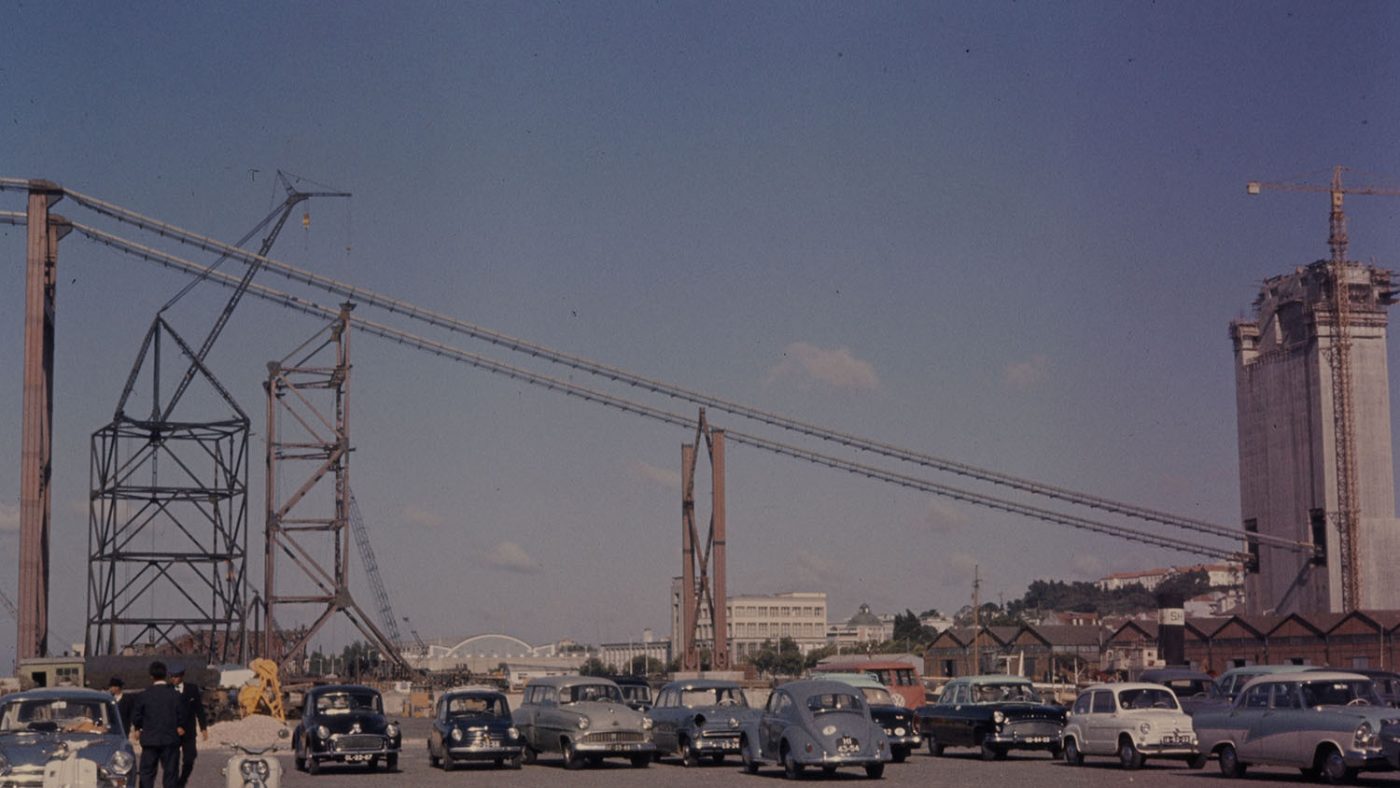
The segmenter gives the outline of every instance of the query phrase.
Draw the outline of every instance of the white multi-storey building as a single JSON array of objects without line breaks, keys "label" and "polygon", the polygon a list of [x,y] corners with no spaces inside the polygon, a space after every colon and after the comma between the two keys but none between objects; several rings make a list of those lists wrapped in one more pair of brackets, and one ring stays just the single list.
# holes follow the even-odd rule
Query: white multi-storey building
[{"label": "white multi-storey building", "polygon": [[[826,645],[827,621],[827,596],[825,592],[788,592],[770,595],[731,595],[726,606],[731,663],[737,666],[748,656],[757,653],[766,640],[775,644],[785,637],[790,637],[804,654]],[[681,596],[680,578],[675,578],[672,590],[672,644],[682,643]],[[713,629],[708,612],[702,609],[697,634],[702,649],[713,643]]]}]

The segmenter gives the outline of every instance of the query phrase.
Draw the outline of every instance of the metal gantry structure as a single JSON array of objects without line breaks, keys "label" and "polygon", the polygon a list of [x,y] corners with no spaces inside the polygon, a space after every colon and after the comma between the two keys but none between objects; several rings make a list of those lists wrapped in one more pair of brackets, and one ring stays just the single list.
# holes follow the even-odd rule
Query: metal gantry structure
[{"label": "metal gantry structure", "polygon": [[[681,628],[679,650],[680,666],[685,672],[702,670],[699,633],[703,628],[702,614],[707,614],[711,629],[709,670],[730,670],[730,654],[728,642],[726,560],[725,431],[711,428],[702,407],[698,415],[694,442],[682,445],[682,529]],[[698,449],[702,440],[707,448],[711,470],[711,500],[709,528],[703,541],[696,523],[694,491]]]},{"label": "metal gantry structure", "polygon": [[[102,200],[46,182],[0,178],[0,190],[26,191],[30,198],[28,213],[0,212],[0,222],[29,225],[30,290],[26,315],[26,351],[24,479],[35,476],[44,483],[25,482],[22,492],[22,543],[41,542],[46,563],[48,453],[30,450],[31,424],[40,444],[51,431],[53,279],[57,240],[68,228],[103,246],[235,291],[236,300],[247,294],[325,322],[317,337],[268,369],[268,469],[263,600],[268,613],[261,637],[263,653],[286,662],[303,652],[309,640],[337,613],[347,615],[365,636],[394,658],[403,638],[384,635],[354,602],[348,587],[348,533],[354,531],[348,479],[348,340],[351,329],[478,369],[687,430],[706,440],[721,480],[724,440],[915,490],[1029,518],[1211,558],[1241,561],[1250,542],[1309,553],[1314,545],[1173,514],[1026,479],[863,438],[643,376],[496,332],[460,319],[343,282],[172,225]],[[872,456],[965,478],[1033,497],[1149,524],[1135,527],[939,483],[923,477],[736,430],[714,430],[705,421],[493,359],[350,313],[348,304],[336,309],[250,281],[254,271],[264,271],[389,313],[647,393],[686,402]],[[93,226],[50,217],[47,207],[62,196],[103,217],[248,266],[241,278]],[[22,550],[21,610],[46,611],[46,586],[24,593],[25,584],[48,571]],[[716,634],[723,633],[723,560],[712,569],[718,584],[706,593],[697,583],[708,571],[694,565],[696,601],[709,597]],[[722,513],[717,515],[704,549],[721,560],[725,538]],[[293,466],[309,468],[301,485],[283,493],[278,479]],[[281,561],[289,559],[307,588],[287,591]],[[683,536],[693,552],[701,544],[691,502]],[[293,627],[295,606],[318,608],[311,626]],[[279,430],[284,419],[305,433],[296,440]],[[315,392],[332,397],[333,404],[319,408],[310,405]],[[34,636],[46,630],[46,619],[29,627]],[[1193,533],[1189,538],[1164,532],[1163,526]],[[313,361],[319,351],[333,354],[331,361]],[[30,342],[30,326],[36,326],[41,342]],[[191,351],[191,370],[202,353]]]}]

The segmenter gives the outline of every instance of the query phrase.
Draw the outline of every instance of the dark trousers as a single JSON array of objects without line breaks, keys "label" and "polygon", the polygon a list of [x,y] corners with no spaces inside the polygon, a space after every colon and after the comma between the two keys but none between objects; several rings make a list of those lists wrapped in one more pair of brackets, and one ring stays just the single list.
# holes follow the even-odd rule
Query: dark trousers
[{"label": "dark trousers", "polygon": [[179,775],[177,784],[178,788],[185,788],[193,771],[195,761],[197,757],[196,735],[192,732],[182,737],[179,747],[180,757]]},{"label": "dark trousers", "polygon": [[157,788],[156,776],[158,767],[162,776],[161,788],[177,788],[180,746],[176,744],[158,746],[154,745],[143,745],[140,758],[140,788]]}]

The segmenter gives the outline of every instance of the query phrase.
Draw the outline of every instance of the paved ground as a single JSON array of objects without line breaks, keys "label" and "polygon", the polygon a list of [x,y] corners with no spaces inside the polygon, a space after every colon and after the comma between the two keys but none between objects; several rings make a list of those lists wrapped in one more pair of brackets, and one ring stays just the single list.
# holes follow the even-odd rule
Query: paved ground
[{"label": "paved ground", "polygon": [[[328,767],[316,777],[294,771],[290,754],[284,752],[279,758],[285,771],[281,785],[291,788],[314,786],[320,788],[396,786],[419,788],[472,785],[557,787],[562,786],[663,786],[667,788],[686,788],[690,786],[781,785],[782,769],[766,768],[757,776],[744,775],[737,761],[687,770],[671,760],[634,770],[624,761],[610,761],[601,767],[566,773],[557,759],[543,757],[538,764],[513,771],[473,766],[448,773],[427,766],[425,737],[426,721],[410,720],[405,723],[405,748],[398,773],[369,772],[363,767]],[[972,750],[950,750],[948,757],[934,758],[921,751],[904,764],[888,764],[882,785],[917,786],[943,785],[994,788],[1025,786],[1177,786],[1201,788],[1239,786],[1316,785],[1288,769],[1251,769],[1249,779],[1241,781],[1223,779],[1214,762],[1197,772],[1173,762],[1151,762],[1138,772],[1125,772],[1106,759],[1076,769],[1043,755],[1014,755],[1001,762],[982,762]],[[197,764],[195,784],[202,788],[226,785],[219,772],[228,756],[228,752],[213,747],[202,752]],[[809,782],[867,782],[862,771],[843,770],[830,779],[817,774]],[[1362,776],[1359,785],[1400,786],[1400,775],[1374,774]]]}]

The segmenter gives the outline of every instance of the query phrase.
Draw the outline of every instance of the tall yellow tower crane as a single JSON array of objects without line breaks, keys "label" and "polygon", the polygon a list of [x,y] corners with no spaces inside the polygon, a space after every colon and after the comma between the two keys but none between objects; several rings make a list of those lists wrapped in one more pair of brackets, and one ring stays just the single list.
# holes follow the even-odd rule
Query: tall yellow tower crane
[{"label": "tall yellow tower crane", "polygon": [[1342,176],[1347,167],[1334,166],[1330,186],[1301,183],[1248,182],[1247,193],[1255,196],[1266,190],[1329,193],[1331,198],[1328,243],[1331,251],[1332,305],[1334,320],[1333,345],[1328,354],[1332,383],[1337,510],[1334,517],[1338,536],[1343,611],[1350,612],[1361,606],[1361,586],[1357,571],[1357,538],[1360,516],[1356,469],[1355,428],[1352,392],[1350,323],[1351,319],[1351,299],[1349,271],[1357,267],[1346,260],[1348,241],[1343,203],[1345,194],[1400,196],[1400,189],[1372,187],[1343,187]]}]

